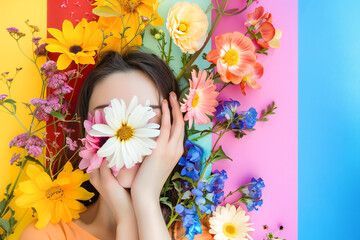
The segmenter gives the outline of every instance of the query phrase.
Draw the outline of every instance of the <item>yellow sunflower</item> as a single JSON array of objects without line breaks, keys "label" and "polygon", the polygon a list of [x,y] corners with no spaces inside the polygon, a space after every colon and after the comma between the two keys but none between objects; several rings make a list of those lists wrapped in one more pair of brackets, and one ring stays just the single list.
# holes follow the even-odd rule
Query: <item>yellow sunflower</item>
[{"label": "yellow sunflower", "polygon": [[59,70],[66,69],[70,64],[73,60],[77,64],[95,64],[94,57],[96,53],[95,51],[98,51],[103,39],[102,33],[98,26],[97,22],[93,21],[88,23],[86,19],[83,18],[81,22],[74,28],[72,23],[68,20],[64,20],[62,27],[62,33],[60,30],[53,28],[48,28],[48,32],[56,39],[50,38],[42,40],[49,45],[46,46],[47,51],[51,52],[55,52],[62,53],[59,57],[57,61],[57,66]]},{"label": "yellow sunflower", "polygon": [[33,164],[27,165],[26,175],[31,179],[20,183],[19,184],[18,192],[22,193],[16,200],[16,206],[28,208],[33,207],[37,211],[38,222],[35,224],[36,228],[40,229],[46,226],[51,220],[51,223],[56,223],[62,220],[65,222],[69,222],[73,219],[79,218],[79,213],[84,211],[87,208],[77,200],[88,200],[95,194],[90,192],[79,186],[85,181],[89,179],[89,175],[84,173],[78,169],[74,171],[70,162],[67,162],[62,171],[58,175],[57,179],[53,181],[51,180],[50,176],[39,167]]},{"label": "yellow sunflower", "polygon": [[[120,47],[122,48],[132,46],[140,46],[142,42],[141,34],[149,23],[154,26],[159,26],[163,25],[163,20],[157,12],[159,4],[158,0],[97,0],[94,4],[96,6],[93,10],[93,13],[99,16],[98,25],[99,23],[99,28],[104,29],[105,34],[109,35],[110,31],[114,35],[105,40],[107,46],[104,50],[121,50]],[[119,42],[123,38],[122,45]],[[126,27],[125,33],[122,37],[122,35]]]}]

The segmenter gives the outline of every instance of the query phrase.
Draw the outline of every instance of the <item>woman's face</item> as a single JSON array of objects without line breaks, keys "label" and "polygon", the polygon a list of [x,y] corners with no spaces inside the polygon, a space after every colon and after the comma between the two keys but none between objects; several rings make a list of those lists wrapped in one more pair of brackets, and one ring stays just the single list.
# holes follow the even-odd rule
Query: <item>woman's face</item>
[{"label": "woman's face", "polygon": [[[95,86],[91,95],[89,105],[89,111],[93,116],[96,109],[100,110],[109,105],[111,100],[115,98],[124,100],[127,107],[135,94],[138,98],[139,104],[145,105],[147,99],[150,101],[150,105],[156,114],[157,115],[148,121],[150,122],[160,124],[161,120],[161,112],[159,104],[163,99],[159,99],[159,93],[156,86],[148,76],[140,71],[135,70],[128,72],[117,72],[109,75],[98,82]],[[130,188],[141,163],[137,163],[133,168],[129,169],[124,167],[121,169],[117,178],[120,184],[125,188]]]}]

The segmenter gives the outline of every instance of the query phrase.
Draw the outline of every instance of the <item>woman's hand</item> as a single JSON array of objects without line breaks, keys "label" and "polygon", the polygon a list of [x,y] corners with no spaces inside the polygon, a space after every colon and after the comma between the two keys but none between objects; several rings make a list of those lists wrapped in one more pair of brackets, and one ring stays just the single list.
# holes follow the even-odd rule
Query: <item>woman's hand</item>
[{"label": "woman's hand", "polygon": [[141,240],[170,240],[171,238],[165,223],[160,206],[159,198],[161,190],[167,178],[179,160],[184,151],[183,147],[184,131],[184,120],[176,96],[173,92],[169,95],[172,108],[173,122],[171,126],[170,115],[170,111],[166,99],[162,104],[162,113],[160,134],[156,141],[157,145],[151,154],[144,159],[133,182],[131,189],[131,194],[138,225],[139,236]]},{"label": "woman's hand", "polygon": [[90,175],[90,183],[94,186],[106,203],[111,210],[114,215],[116,222],[119,223],[121,219],[126,219],[129,215],[134,214],[133,209],[132,202],[130,194],[118,181],[116,177],[112,173],[110,167],[109,169],[105,160],[99,168],[94,170]]},{"label": "woman's hand", "polygon": [[180,110],[180,107],[174,92],[170,92],[170,101],[172,109],[173,123],[171,126],[170,112],[167,100],[165,98],[162,103],[162,113],[160,133],[156,141],[157,145],[150,156],[145,157],[140,167],[132,184],[131,193],[133,197],[149,197],[153,199],[158,199],[162,188],[166,180],[182,155],[184,150],[183,146],[184,134],[184,123],[183,116]]}]

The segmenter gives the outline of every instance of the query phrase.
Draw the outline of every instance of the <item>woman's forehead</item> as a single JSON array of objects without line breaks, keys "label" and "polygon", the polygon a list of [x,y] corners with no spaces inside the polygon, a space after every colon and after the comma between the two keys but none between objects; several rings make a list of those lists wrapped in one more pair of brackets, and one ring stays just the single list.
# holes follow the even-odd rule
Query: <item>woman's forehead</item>
[{"label": "woman's forehead", "polygon": [[159,99],[159,92],[155,84],[149,77],[143,73],[139,71],[132,71],[128,72],[117,72],[109,75],[97,83],[94,88],[90,99],[89,108],[90,113],[96,109],[104,108],[109,105],[111,100],[115,98],[124,100],[124,101],[128,107],[131,100],[134,96],[137,96],[139,104],[145,105],[148,99],[151,106],[155,109],[159,106],[159,102],[163,99]]}]

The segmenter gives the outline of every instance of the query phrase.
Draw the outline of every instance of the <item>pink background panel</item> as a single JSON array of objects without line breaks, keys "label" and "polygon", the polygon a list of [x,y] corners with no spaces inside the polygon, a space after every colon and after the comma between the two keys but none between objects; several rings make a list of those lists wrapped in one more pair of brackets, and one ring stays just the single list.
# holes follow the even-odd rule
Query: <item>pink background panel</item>
[{"label": "pink background panel", "polygon": [[[266,186],[263,191],[264,204],[259,210],[250,212],[250,221],[254,223],[255,232],[251,234],[254,240],[263,240],[265,236],[262,226],[264,224],[268,225],[270,231],[275,232],[281,224],[285,229],[277,236],[291,240],[297,239],[297,214],[298,209],[297,196],[297,179],[298,134],[297,130],[298,124],[298,80],[297,76],[298,54],[297,49],[298,41],[297,31],[298,23],[297,0],[292,1],[286,0],[273,0],[271,1],[260,1],[254,4],[242,14],[235,16],[224,16],[213,36],[212,48],[215,48],[215,36],[229,32],[239,31],[245,33],[246,29],[243,24],[247,18],[247,13],[253,12],[256,7],[263,6],[266,12],[272,13],[274,27],[282,31],[281,45],[280,49],[270,49],[267,56],[260,54],[257,59],[264,67],[264,75],[258,82],[263,88],[259,90],[246,89],[247,95],[243,97],[239,85],[227,87],[220,95],[219,99],[226,100],[230,98],[238,100],[241,104],[240,111],[247,110],[251,107],[256,108],[259,113],[274,100],[278,108],[275,115],[270,115],[268,122],[258,122],[255,126],[256,131],[249,133],[238,141],[230,131],[219,141],[224,150],[235,161],[222,160],[213,164],[213,169],[226,169],[229,178],[225,185],[225,194],[241,185],[249,182],[252,177],[263,178]],[[227,9],[237,8],[242,9],[246,1],[230,1]],[[225,201],[230,203],[239,195],[233,195]],[[217,138],[213,135],[213,144]],[[215,13],[211,18],[215,20]]]}]

